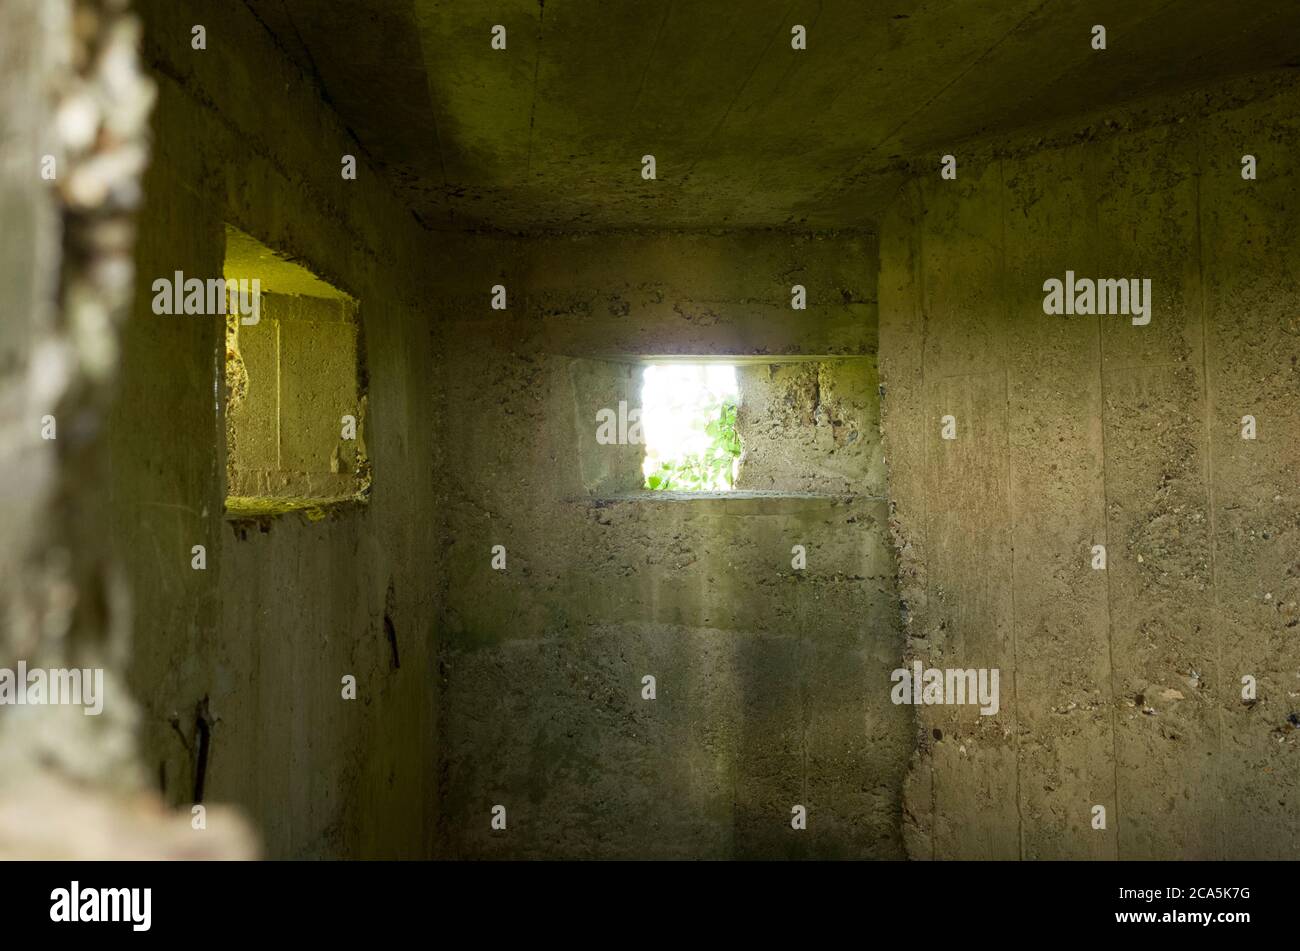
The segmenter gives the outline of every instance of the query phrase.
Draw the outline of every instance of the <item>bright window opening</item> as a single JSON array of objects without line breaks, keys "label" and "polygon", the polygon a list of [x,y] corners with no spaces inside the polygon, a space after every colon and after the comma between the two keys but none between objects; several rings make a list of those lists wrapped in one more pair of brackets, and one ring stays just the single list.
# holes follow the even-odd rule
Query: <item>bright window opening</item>
[{"label": "bright window opening", "polygon": [[727,491],[734,488],[741,450],[736,424],[738,396],[735,366],[715,364],[656,364],[645,367],[642,394],[642,427],[645,443],[643,470],[647,489],[669,491]]},{"label": "bright window opening", "polygon": [[227,313],[225,338],[226,514],[230,518],[261,517],[301,510],[312,519],[325,516],[325,508],[367,500],[371,478],[365,443],[366,377],[357,301],[243,232],[228,226],[224,278],[252,287],[257,308],[247,315]]}]

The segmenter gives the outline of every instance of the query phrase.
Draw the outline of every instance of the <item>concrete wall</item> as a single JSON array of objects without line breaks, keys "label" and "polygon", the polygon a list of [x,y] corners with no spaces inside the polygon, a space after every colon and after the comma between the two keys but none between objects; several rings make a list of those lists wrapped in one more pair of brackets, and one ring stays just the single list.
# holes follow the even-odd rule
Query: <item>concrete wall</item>
[{"label": "concrete wall", "polygon": [[[226,513],[262,515],[341,502],[364,496],[364,396],[359,387],[358,335],[353,302],[262,292],[257,322],[244,325],[236,314],[227,315],[225,343],[226,425],[227,434]],[[352,416],[351,438],[344,435],[344,415]]]},{"label": "concrete wall", "polygon": [[737,383],[740,396],[735,427],[742,440],[742,455],[735,488],[745,490],[777,490],[790,492],[851,493],[863,491],[864,485],[877,495],[884,496],[885,480],[879,432],[879,396],[875,356],[828,361],[745,365],[737,368]]},{"label": "concrete wall", "polygon": [[[452,321],[439,329],[448,428],[438,491],[448,512],[449,570],[441,656],[440,848],[448,857],[901,857],[900,785],[913,741],[911,716],[870,685],[886,681],[902,650],[880,467],[863,451],[850,495],[608,496],[639,456],[639,447],[595,446],[596,410],[636,390],[634,368],[609,362],[603,385],[594,364],[615,355],[824,355],[869,357],[875,352],[875,245],[870,236],[763,233],[576,236],[478,242],[467,247]],[[501,282],[508,289],[509,309],[491,311],[488,288]],[[874,394],[870,358],[856,361],[864,378],[853,391]],[[808,311],[790,309],[792,283],[808,287]],[[808,807],[807,832],[791,830],[791,806]],[[791,571],[791,548],[807,545],[808,569]],[[490,810],[499,803],[507,809],[507,830],[493,831]],[[656,677],[657,700],[642,700],[642,677]],[[878,441],[874,402],[861,438]],[[491,568],[493,545],[506,547],[506,570]],[[608,452],[606,464],[585,463],[598,448]]]},{"label": "concrete wall", "polygon": [[[200,758],[206,756],[205,799],[242,805],[256,823],[268,856],[430,856],[437,805],[433,777],[436,702],[431,667],[438,550],[432,483],[434,430],[429,323],[437,249],[372,171],[360,149],[243,4],[208,5],[199,17],[168,0],[144,0],[145,58],[160,86],[138,257],[139,293],[124,336],[122,390],[111,428],[113,537],[134,589],[134,689],[143,704],[142,742],[149,768],[173,804],[191,802]],[[240,525],[223,520],[225,449],[222,388],[223,330],[221,317],[157,316],[150,311],[150,282],[177,270],[206,279],[222,275],[227,222],[355,298],[369,356],[368,449],[375,476],[370,502],[313,523],[296,514]],[[197,19],[207,28],[207,50],[191,49],[191,28]],[[358,155],[357,181],[341,179],[343,154]],[[206,545],[207,570],[191,569],[192,545]],[[357,678],[357,700],[341,699],[341,677]]]},{"label": "concrete wall", "polygon": [[[1297,92],[1289,85],[1277,98],[1205,94],[1051,132],[1046,148],[1016,143],[959,150],[956,182],[928,173],[908,186],[881,231],[881,370],[885,443],[911,655],[935,666],[1001,668],[1002,711],[982,718],[969,707],[920,706],[922,748],[908,785],[908,854],[926,858],[1283,858],[1300,847],[1300,777],[1295,768],[1300,687],[1300,493],[1300,308],[1300,213]],[[1042,283],[1071,269],[1080,277],[1150,277],[1155,301],[1150,325],[1134,326],[1126,316],[1045,316]],[[1091,569],[1091,545],[1107,546],[1108,569]],[[1245,152],[1258,158],[1258,181],[1240,177]],[[957,439],[941,439],[940,417],[956,416]],[[1258,439],[1241,439],[1241,417],[1258,419]],[[1258,700],[1242,701],[1242,677],[1258,680]],[[1106,806],[1106,829],[1091,827],[1093,805]]]}]

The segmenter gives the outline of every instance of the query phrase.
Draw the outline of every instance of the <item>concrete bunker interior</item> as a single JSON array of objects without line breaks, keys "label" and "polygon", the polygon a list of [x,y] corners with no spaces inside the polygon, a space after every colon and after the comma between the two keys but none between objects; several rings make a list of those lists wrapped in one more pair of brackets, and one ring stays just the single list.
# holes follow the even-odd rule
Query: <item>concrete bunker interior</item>
[{"label": "concrete bunker interior", "polygon": [[[5,0],[0,18],[0,115],[0,218],[0,267],[25,319],[4,325],[2,446],[21,491],[4,501],[4,607],[18,620],[0,639],[0,669],[24,660],[104,667],[112,690],[102,718],[0,706],[0,796],[32,804],[57,841],[59,795],[147,796],[175,811],[178,832],[140,837],[168,855],[187,849],[190,809],[210,804],[204,850],[276,858],[1146,859],[1297,858],[1300,843],[1300,7],[1293,3],[970,0],[613,4],[590,0],[436,2]],[[627,438],[647,365],[734,364],[741,459],[729,491],[647,491],[643,445]],[[102,113],[105,135],[81,137],[51,89],[68,89],[64,8],[134,22],[145,109]],[[175,276],[261,281],[259,316],[156,312],[153,282]],[[149,157],[111,189],[77,188],[95,152],[130,141]],[[63,169],[53,181],[33,172],[48,151]]]}]

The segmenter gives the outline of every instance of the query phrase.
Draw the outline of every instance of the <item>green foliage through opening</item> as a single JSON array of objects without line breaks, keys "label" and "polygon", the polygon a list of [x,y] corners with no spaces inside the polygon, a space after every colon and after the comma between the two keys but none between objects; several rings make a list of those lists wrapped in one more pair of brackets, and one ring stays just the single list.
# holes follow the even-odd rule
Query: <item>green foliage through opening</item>
[{"label": "green foliage through opening", "polygon": [[736,428],[737,402],[735,398],[728,398],[705,408],[698,423],[710,440],[703,451],[684,455],[674,459],[661,461],[659,467],[647,475],[645,487],[652,490],[675,491],[702,491],[731,489],[734,485],[738,459],[741,453],[741,444]]}]

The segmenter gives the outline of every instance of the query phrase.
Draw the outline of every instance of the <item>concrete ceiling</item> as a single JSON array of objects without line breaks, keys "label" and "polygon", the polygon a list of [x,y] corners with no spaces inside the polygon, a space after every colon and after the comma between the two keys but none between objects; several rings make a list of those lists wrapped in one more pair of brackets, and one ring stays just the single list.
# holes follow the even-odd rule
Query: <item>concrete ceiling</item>
[{"label": "concrete ceiling", "polygon": [[[1245,73],[1300,63],[1300,2],[1293,0],[533,0],[244,0],[321,89],[371,159],[429,228],[564,229],[871,226],[896,187],[901,160],[937,156],[961,140]],[[1092,25],[1107,26],[1107,51],[1090,48]],[[658,181],[641,179],[641,156],[656,156]],[[807,51],[790,49],[791,27],[807,27]],[[494,24],[507,27],[507,50],[489,48]]]}]

